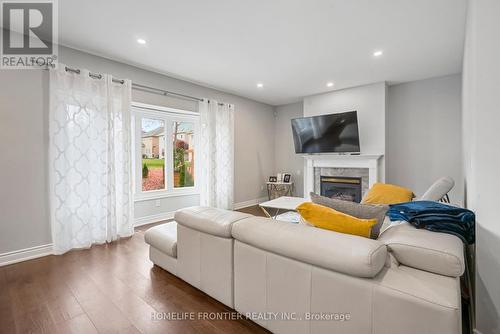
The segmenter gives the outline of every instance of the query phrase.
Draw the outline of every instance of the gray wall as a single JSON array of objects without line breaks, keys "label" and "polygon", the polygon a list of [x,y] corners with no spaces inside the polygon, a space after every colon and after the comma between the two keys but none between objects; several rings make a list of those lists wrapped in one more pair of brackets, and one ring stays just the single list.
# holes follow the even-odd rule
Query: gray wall
[{"label": "gray wall", "polygon": [[[0,163],[0,254],[8,252],[51,243],[47,193],[48,101],[48,75],[47,71],[29,70],[0,70],[0,152],[2,152]],[[274,146],[272,142],[274,134],[274,108],[268,105],[148,71],[64,47],[59,50],[60,61],[72,67],[86,68],[94,72],[110,73],[119,78],[129,78],[135,82],[189,95],[214,99],[235,104],[235,203],[250,201],[266,196],[263,183],[274,171]],[[184,206],[197,204],[199,199],[197,195],[161,199],[161,205],[157,208],[154,201],[146,201],[136,202],[136,217],[146,216],[172,211]],[[162,96],[134,91],[132,96],[135,101],[192,110],[196,110],[196,103]]]},{"label": "gray wall", "polygon": [[[188,82],[138,68],[64,47],[59,50],[60,61],[70,66],[85,68],[97,72],[109,73],[119,78],[129,78],[134,82],[171,91],[193,96],[210,98],[235,105],[235,203],[253,200],[265,196],[265,192],[262,186],[267,176],[271,175],[274,170],[274,146],[268,144],[273,137],[274,125],[273,107],[268,105],[245,98],[201,86]],[[192,102],[137,91],[133,91],[133,97],[134,101],[192,110],[197,110],[197,104]]]},{"label": "gray wall", "polygon": [[386,121],[387,125],[386,178],[387,182],[411,188],[418,197],[438,178],[442,176],[450,176],[454,178],[456,184],[450,195],[453,203],[463,204],[463,176],[461,162],[461,74],[392,85],[388,89],[388,105]]},{"label": "gray wall", "polygon": [[500,45],[497,40],[500,29],[500,0],[470,0],[467,21],[463,76],[463,136],[464,166],[466,189],[466,206],[476,212],[476,273],[475,278],[476,300],[476,327],[482,333],[500,333],[500,240],[499,197],[500,182],[499,173],[500,169],[499,138],[500,110]]},{"label": "gray wall", "polygon": [[386,87],[383,83],[352,88],[304,98],[304,105],[297,103],[276,107],[275,135],[276,171],[291,171],[297,184],[297,195],[303,195],[303,178],[297,177],[303,173],[303,159],[294,153],[290,124],[291,118],[313,115],[335,111],[358,110],[363,153],[384,153],[384,144],[386,157],[386,181],[408,187],[420,196],[437,178],[446,175],[452,176],[457,183],[451,194],[452,202],[463,204],[463,176],[461,162],[461,74],[435,78]]},{"label": "gray wall", "polygon": [[275,135],[274,139],[275,161],[275,168],[277,173],[283,172],[287,172],[291,173],[295,188],[294,195],[297,196],[303,196],[303,177],[304,161],[301,155],[295,154],[291,125],[291,119],[296,118],[303,117],[303,105],[302,101],[297,103],[289,104],[276,107],[275,112]]},{"label": "gray wall", "polygon": [[49,219],[47,181],[47,168],[48,126],[46,109],[48,105],[47,82],[48,75],[47,71],[17,70],[0,70],[0,221],[0,253],[22,249],[51,243],[51,234],[49,226]]}]

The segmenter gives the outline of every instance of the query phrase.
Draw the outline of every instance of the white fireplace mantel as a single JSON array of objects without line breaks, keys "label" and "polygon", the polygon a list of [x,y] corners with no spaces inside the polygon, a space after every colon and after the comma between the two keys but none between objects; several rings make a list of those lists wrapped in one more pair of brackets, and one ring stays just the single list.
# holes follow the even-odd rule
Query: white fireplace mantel
[{"label": "white fireplace mantel", "polygon": [[304,171],[304,196],[308,198],[310,192],[314,192],[314,168],[318,167],[321,168],[367,168],[369,171],[369,187],[371,187],[379,180],[380,170],[380,160],[384,155],[366,154],[357,155],[327,154],[319,154],[315,155],[304,155],[305,164]]}]

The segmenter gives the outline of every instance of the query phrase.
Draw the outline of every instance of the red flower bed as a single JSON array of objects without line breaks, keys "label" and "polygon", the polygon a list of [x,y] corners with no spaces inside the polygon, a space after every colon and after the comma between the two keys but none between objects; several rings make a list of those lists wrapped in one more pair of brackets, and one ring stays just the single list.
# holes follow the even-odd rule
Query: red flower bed
[{"label": "red flower bed", "polygon": [[164,180],[163,169],[161,168],[149,168],[149,170],[148,177],[142,179],[142,190],[144,191],[157,190],[161,190],[165,188],[165,184]]}]

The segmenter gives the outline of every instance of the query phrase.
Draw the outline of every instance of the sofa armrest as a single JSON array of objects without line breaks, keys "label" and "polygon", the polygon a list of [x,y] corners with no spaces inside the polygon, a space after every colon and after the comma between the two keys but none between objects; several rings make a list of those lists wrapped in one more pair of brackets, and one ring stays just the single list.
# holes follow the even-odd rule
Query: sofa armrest
[{"label": "sofa armrest", "polygon": [[367,238],[334,232],[305,225],[282,222],[260,217],[252,217],[233,224],[232,235],[236,240],[264,250],[316,266],[357,277],[373,277],[383,268],[387,255],[386,246],[381,242]]},{"label": "sofa armrest", "polygon": [[217,236],[227,238],[231,238],[231,228],[233,223],[242,219],[253,217],[252,215],[239,212],[220,209],[209,207],[195,206],[186,208],[176,211],[174,219],[178,224],[198,231]]}]

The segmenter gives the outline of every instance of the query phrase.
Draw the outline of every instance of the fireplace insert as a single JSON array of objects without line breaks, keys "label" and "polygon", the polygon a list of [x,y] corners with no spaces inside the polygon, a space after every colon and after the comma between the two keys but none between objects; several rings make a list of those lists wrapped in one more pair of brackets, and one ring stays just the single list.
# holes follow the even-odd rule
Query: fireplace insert
[{"label": "fireplace insert", "polygon": [[326,176],[325,176],[320,176],[320,189],[321,195],[326,197],[343,200],[355,202],[359,203],[361,201],[362,191],[362,179],[359,177]]}]

